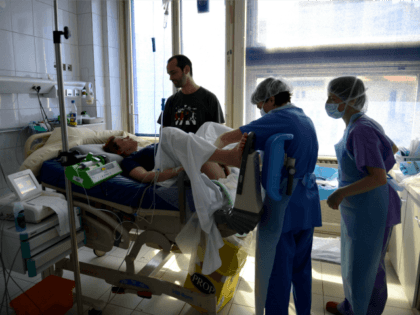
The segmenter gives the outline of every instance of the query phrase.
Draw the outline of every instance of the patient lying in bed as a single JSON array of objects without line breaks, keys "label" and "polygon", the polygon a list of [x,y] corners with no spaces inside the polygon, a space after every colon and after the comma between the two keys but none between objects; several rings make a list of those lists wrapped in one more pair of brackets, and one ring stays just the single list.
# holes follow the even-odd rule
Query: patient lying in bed
[{"label": "patient lying in bed", "polygon": [[[137,151],[137,142],[128,137],[119,137],[111,136],[103,147],[106,152],[114,153],[124,157],[121,166],[124,175],[141,182],[152,182],[157,175],[157,182],[163,182],[176,176],[185,169],[181,166],[176,168],[167,169],[159,173],[154,171],[155,167],[155,154],[158,148],[158,144],[153,144],[141,149],[142,150]],[[231,173],[229,168],[226,165],[208,161],[201,168],[201,172],[207,175],[209,179],[214,180],[227,177]]]}]

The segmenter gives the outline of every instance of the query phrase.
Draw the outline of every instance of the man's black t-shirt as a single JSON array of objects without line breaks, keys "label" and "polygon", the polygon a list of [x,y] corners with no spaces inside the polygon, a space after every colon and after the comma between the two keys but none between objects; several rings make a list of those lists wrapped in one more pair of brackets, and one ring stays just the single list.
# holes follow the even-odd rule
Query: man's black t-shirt
[{"label": "man's black t-shirt", "polygon": [[[163,127],[176,127],[188,133],[190,132],[194,133],[206,122],[212,122],[223,123],[225,122],[223,113],[219,102],[217,98],[214,94],[202,87],[200,87],[196,92],[186,95],[180,91],[168,98],[163,114]],[[161,125],[161,118],[160,116],[157,122]]]}]

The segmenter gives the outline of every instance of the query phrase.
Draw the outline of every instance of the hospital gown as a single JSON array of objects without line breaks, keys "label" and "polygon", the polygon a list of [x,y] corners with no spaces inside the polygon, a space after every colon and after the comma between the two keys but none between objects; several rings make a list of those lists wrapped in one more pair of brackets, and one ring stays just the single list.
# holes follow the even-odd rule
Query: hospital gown
[{"label": "hospital gown", "polygon": [[[376,188],[368,192],[344,198],[340,205],[341,217],[341,247],[343,284],[346,297],[345,301],[338,305],[338,309],[342,314],[349,315],[359,314],[380,315],[384,310],[387,298],[387,288],[385,264],[384,260],[393,226],[401,222],[401,204],[397,192],[388,184]],[[368,176],[367,167],[384,169],[387,173],[394,166],[395,160],[392,150],[392,142],[385,134],[384,130],[378,123],[362,113],[353,115],[342,139],[336,146],[337,156],[339,164],[339,177],[340,187],[346,186]]]}]

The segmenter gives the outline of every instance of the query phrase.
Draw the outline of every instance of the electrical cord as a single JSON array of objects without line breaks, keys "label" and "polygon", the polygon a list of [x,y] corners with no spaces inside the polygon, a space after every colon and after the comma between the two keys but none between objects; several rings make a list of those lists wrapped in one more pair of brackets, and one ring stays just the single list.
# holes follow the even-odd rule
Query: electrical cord
[{"label": "electrical cord", "polygon": [[[118,240],[122,237],[122,232],[117,239],[115,237],[115,232],[120,224],[123,229],[123,223],[129,223],[134,224],[137,228],[136,233],[138,238],[140,229],[138,225],[134,222],[128,221],[121,221],[117,214],[112,211],[107,210],[103,209],[97,209],[102,211],[111,213],[111,214],[115,215],[120,223],[119,225],[115,227],[113,234],[114,234],[114,240]],[[154,216],[155,206],[155,202],[148,208],[150,209],[154,205],[151,222],[149,222],[144,218],[138,215],[145,194],[150,187],[152,187],[152,183],[144,189],[142,197],[140,201],[138,210],[135,214],[135,216],[140,218],[147,222],[148,224],[152,224]],[[117,270],[118,272],[125,261],[135,243],[136,242],[131,242],[126,254],[120,265]],[[89,197],[85,188],[83,187],[89,207],[93,209],[90,204]],[[110,291],[107,302],[103,310],[110,304],[112,291]],[[160,171],[156,171],[153,181],[154,181],[155,185],[159,176]],[[139,188],[133,198],[137,195],[141,188]],[[79,178],[80,176],[76,168],[76,173]]]},{"label": "electrical cord", "polygon": [[[12,280],[15,284],[30,301],[40,310],[40,311],[42,315],[42,312],[40,308],[37,305],[26,293],[16,282],[11,276],[12,269],[11,271],[10,269],[8,276],[8,278],[6,282],[6,288],[9,281],[9,279],[13,279]],[[12,263],[12,267],[11,268],[14,266],[15,262],[16,259],[19,253],[21,248],[19,248],[16,254]],[[2,262],[4,264],[3,259],[1,256]],[[9,294],[9,298],[10,300],[10,296]],[[3,300],[4,302],[4,298],[3,296]],[[6,297],[6,301],[7,303],[7,299]],[[7,274],[7,271],[6,272]],[[7,306],[6,307],[7,309]]]},{"label": "electrical cord", "polygon": [[[53,131],[54,129],[49,123],[48,118],[42,105],[40,98],[40,93],[39,93],[41,88],[42,87],[38,86],[34,89],[36,89],[39,103],[41,110],[41,115],[43,118],[48,131]],[[43,115],[43,113],[45,115],[45,119]],[[49,129],[52,128],[52,130]]]},{"label": "electrical cord", "polygon": [[[1,305],[0,310],[0,314],[3,308],[3,303],[5,296],[6,298],[6,304],[7,302],[7,296],[9,296],[9,300],[10,300],[10,296],[8,291],[6,279],[7,279],[5,270],[6,270],[2,255],[3,231],[4,226],[5,222],[3,222],[1,231],[0,246],[1,247],[0,252],[0,257],[2,265],[3,278],[5,286],[4,285],[5,289],[3,296]],[[8,308],[6,305],[6,311],[8,315]],[[2,214],[1,215],[2,217]]]},{"label": "electrical cord", "polygon": [[[104,212],[108,212],[116,216],[118,220],[121,223],[116,226],[113,232],[114,236],[114,240],[118,240],[122,237],[122,233],[119,233],[120,235],[118,239],[115,238],[115,232],[117,229],[120,224],[122,228],[123,228],[123,223],[129,223],[134,224],[137,228],[136,233],[138,238],[140,229],[139,227],[135,222],[127,221],[121,221],[117,214],[112,211],[107,210],[103,209],[97,209]],[[125,259],[129,254],[135,242],[130,242],[133,244],[130,244],[129,248],[125,256],[117,270],[118,272],[125,261]],[[93,209],[90,204],[89,197],[85,188],[83,187],[89,207]],[[112,291],[110,291],[107,302],[102,311],[108,306],[111,300],[111,295]],[[76,168],[76,174],[80,177],[78,172]],[[146,191],[150,186],[145,189]]]},{"label": "electrical cord", "polygon": [[[125,261],[126,258],[129,254],[131,250],[134,245],[135,242],[132,242],[132,243],[127,251],[127,252],[126,256],[125,256],[117,270],[118,271],[119,271]],[[137,231],[136,229],[137,234],[137,238],[139,236],[139,232],[140,228],[139,227],[136,223],[128,221],[124,221],[121,223],[121,227],[123,223],[131,223],[137,226]],[[111,296],[112,290],[110,290],[110,291],[107,302],[104,308],[105,309],[109,304],[111,300]],[[114,232],[115,234],[115,229]]]},{"label": "electrical cord", "polygon": [[[2,243],[0,246],[0,257],[3,268],[3,272],[5,284],[5,292],[3,296],[2,303],[3,304],[5,297],[7,303],[7,297],[11,301],[10,295],[7,288],[8,283],[10,279],[17,285],[22,292],[26,295],[26,294],[23,290],[16,282],[11,276],[11,269],[6,280],[6,270],[2,255]],[[149,209],[153,206],[153,212],[151,222],[149,222],[143,217],[139,216],[139,218],[145,220],[148,224],[152,224],[154,216],[154,212],[156,207],[155,193],[157,181],[161,172],[160,172],[159,168],[155,173],[153,180],[154,191],[153,196],[153,202]],[[40,99],[40,88],[39,86],[34,89],[36,89],[42,117],[46,124],[47,130],[51,132],[50,127],[54,130],[53,126],[50,126],[49,121]],[[107,210],[103,209],[97,209],[99,210],[110,213],[116,216],[122,228],[123,228],[123,223],[130,223],[134,224],[137,228],[136,232],[138,238],[140,228],[135,222],[127,221],[121,221],[118,215],[112,211]],[[145,188],[139,206],[135,215],[137,217],[144,197],[146,192],[153,185],[150,185]],[[125,257],[121,263],[118,269],[119,270],[123,264],[126,258],[134,245],[133,241]],[[12,263],[12,267],[13,267],[20,249],[20,247],[16,254]],[[83,187],[87,198],[89,207],[92,208],[85,188]],[[3,169],[0,164],[1,171],[5,180],[7,181]],[[112,291],[110,293],[105,309],[109,304]],[[17,141],[18,143],[22,131],[26,129],[26,127],[21,130]],[[114,240],[118,240],[115,237],[115,231],[117,230],[118,226],[114,230]],[[27,296],[38,309],[42,312],[36,304]],[[154,58],[154,68],[156,73],[155,56]],[[2,227],[1,235],[3,235],[4,221]],[[154,78],[155,91],[156,89],[156,78]],[[133,199],[137,195],[141,188],[140,187],[138,191],[133,197]],[[155,143],[157,142],[156,139],[156,125],[155,128]],[[154,103],[156,100],[156,96],[154,92]],[[6,305],[6,310],[8,315],[8,309]],[[122,236],[121,232],[118,241]],[[1,312],[3,305],[1,305],[0,312]],[[163,110],[161,114],[163,118]],[[154,31],[154,25],[153,27],[153,33]],[[156,115],[155,111],[154,113],[155,117]]]},{"label": "electrical cord", "polygon": [[9,181],[7,179],[2,166],[0,161],[0,169],[4,179],[8,186],[11,191],[13,191],[13,190],[10,185]]},{"label": "electrical cord", "polygon": [[[153,196],[153,201],[151,205],[148,210],[149,210],[153,207],[152,217],[150,222],[147,221],[147,219],[142,217],[141,215],[139,216],[140,209],[145,195],[148,189],[152,187],[152,183],[144,189],[143,194],[139,203],[139,206],[134,216],[142,220],[151,225],[152,224],[156,208],[156,202],[155,198],[156,192],[156,187],[158,180],[159,176],[161,172],[159,167],[155,172],[153,180],[153,185],[154,189]],[[111,214],[115,215],[120,223],[119,225],[116,226],[113,233],[114,235],[114,240],[118,240],[123,236],[121,232],[118,239],[115,238],[116,231],[120,224],[122,228],[123,228],[123,223],[130,223],[134,224],[137,228],[136,232],[138,238],[140,228],[135,222],[127,221],[121,222],[120,218],[115,212],[103,209],[97,209],[102,211],[111,213]],[[129,248],[125,257],[118,268],[118,272],[129,253],[134,245],[133,241]],[[85,187],[83,187],[89,207],[93,209],[90,204],[90,200]],[[137,191],[132,198],[133,201],[140,191],[142,187],[140,187]],[[110,292],[107,303],[104,308],[105,309],[109,304],[112,291]],[[156,137],[157,133],[155,124],[155,145],[157,140]],[[156,107],[156,93],[154,93],[154,103]],[[154,53],[154,69],[156,73],[155,57]],[[156,78],[154,78],[154,86],[156,92]],[[162,138],[162,128],[160,128],[160,138]],[[154,111],[154,117],[156,122],[156,111]],[[161,116],[163,120],[163,110],[161,110]],[[156,155],[156,146],[155,146],[154,155]],[[78,172],[76,168],[76,174],[80,177]],[[96,101],[103,105],[100,101],[96,99]],[[153,7],[153,17],[154,15],[154,5]],[[153,25],[153,35],[154,33],[154,23]],[[153,39],[153,45],[154,43],[154,37]],[[143,184],[145,179],[141,183]]]},{"label": "electrical cord", "polygon": [[[42,312],[36,304],[26,293],[16,282],[11,275],[11,273],[17,257],[21,249],[21,248],[18,249],[11,265],[11,267],[8,274],[8,277],[6,277],[7,270],[4,262],[2,254],[3,254],[2,248],[3,232],[5,221],[3,221],[1,232],[1,236],[0,241],[1,242],[0,249],[0,257],[4,279],[5,285],[5,291],[3,295],[2,302],[2,304],[0,308],[0,314],[4,305],[4,301],[6,298],[6,303],[7,305],[5,305],[7,314],[8,314],[8,309],[7,304],[11,302],[10,294],[8,291],[8,285],[9,279],[13,279],[12,280],[15,284],[38,309]],[[9,300],[10,302],[7,301]]]},{"label": "electrical cord", "polygon": [[[152,183],[150,185],[146,187],[140,202],[137,210],[135,216],[137,216],[142,220],[143,220],[150,225],[153,223],[154,213],[154,212],[156,208],[155,193],[153,195],[153,202],[149,208],[146,210],[150,210],[153,205],[153,210],[152,217],[150,222],[141,216],[138,215],[141,207],[143,198],[145,193],[147,189],[151,187]],[[160,173],[160,169],[159,168],[155,171],[155,175],[154,178],[152,182],[154,183],[154,187],[156,190],[156,184]],[[142,188],[143,187],[140,187],[131,199],[132,202]],[[155,126],[155,142],[154,155],[156,155],[156,141],[157,143],[156,136],[156,124]],[[92,208],[90,205],[87,192],[86,193],[86,189],[84,189],[89,205],[90,208]],[[95,99],[95,101],[99,102],[102,107],[102,103],[97,99]],[[141,183],[144,184],[144,182],[145,178]],[[79,177],[80,177],[77,171],[76,169],[76,171]],[[162,118],[163,116],[163,110],[162,112]],[[102,210],[104,209],[100,209],[98,210]]]}]

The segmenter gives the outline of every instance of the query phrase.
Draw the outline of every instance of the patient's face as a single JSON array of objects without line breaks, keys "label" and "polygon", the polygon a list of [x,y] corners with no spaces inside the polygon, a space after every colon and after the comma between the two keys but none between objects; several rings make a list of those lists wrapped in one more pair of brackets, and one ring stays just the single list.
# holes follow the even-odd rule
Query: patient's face
[{"label": "patient's face", "polygon": [[131,139],[128,136],[124,138],[121,137],[114,140],[115,143],[118,147],[121,155],[123,156],[127,156],[131,154],[136,151],[137,151],[137,142]]}]

